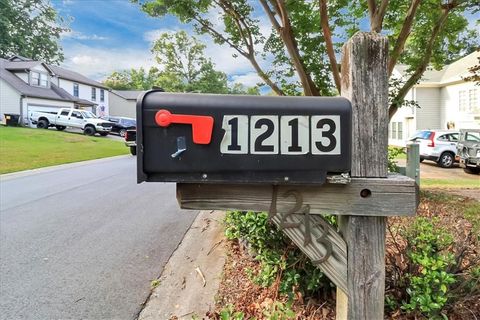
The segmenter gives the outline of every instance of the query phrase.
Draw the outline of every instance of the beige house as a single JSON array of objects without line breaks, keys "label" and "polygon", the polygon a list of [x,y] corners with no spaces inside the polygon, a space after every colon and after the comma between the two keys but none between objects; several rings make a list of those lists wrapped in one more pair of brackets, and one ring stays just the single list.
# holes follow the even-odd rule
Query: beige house
[{"label": "beige house", "polygon": [[[398,110],[389,123],[389,145],[405,146],[406,140],[418,130],[429,129],[467,129],[480,128],[480,87],[472,81],[468,82],[462,79],[470,75],[468,69],[479,63],[480,51],[476,51],[446,66],[441,70],[427,70],[424,74],[421,81],[408,92],[406,98],[408,100],[415,100],[420,108],[403,107]],[[399,65],[394,68],[393,77],[398,78],[405,78],[406,66]]]},{"label": "beige house", "polygon": [[120,117],[136,118],[136,104],[138,96],[145,91],[125,90],[113,90],[109,92],[110,110],[110,115]]}]

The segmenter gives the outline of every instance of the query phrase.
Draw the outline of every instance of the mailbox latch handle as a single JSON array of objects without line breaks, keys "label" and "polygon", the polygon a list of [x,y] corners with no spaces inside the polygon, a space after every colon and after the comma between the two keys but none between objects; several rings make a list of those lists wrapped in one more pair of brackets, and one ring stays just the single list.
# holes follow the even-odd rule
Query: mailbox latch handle
[{"label": "mailbox latch handle", "polygon": [[184,136],[182,136],[177,138],[177,151],[171,155],[172,158],[176,158],[177,157],[185,151],[186,151],[186,140]]}]

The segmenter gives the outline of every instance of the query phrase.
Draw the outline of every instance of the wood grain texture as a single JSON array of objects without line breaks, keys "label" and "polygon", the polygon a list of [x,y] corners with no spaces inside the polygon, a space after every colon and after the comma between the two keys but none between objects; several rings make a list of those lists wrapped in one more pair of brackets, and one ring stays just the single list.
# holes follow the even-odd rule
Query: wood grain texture
[{"label": "wood grain texture", "polygon": [[[309,215],[309,223],[310,227],[306,228],[303,215],[299,214],[290,215],[288,222],[300,222],[298,227],[286,228],[282,229],[285,234],[309,257],[312,262],[322,259],[327,252],[326,246],[321,242],[315,241],[325,233],[323,229],[318,226],[323,218],[318,215]],[[327,226],[326,239],[332,246],[332,253],[328,259],[322,263],[316,264],[330,279],[338,287],[347,291],[347,251],[346,244],[342,237],[337,233],[336,229],[327,223],[322,225]],[[282,223],[283,214],[277,213],[272,218],[273,223],[280,227]],[[311,242],[305,246],[305,241],[307,237],[308,228],[310,232]]]},{"label": "wood grain texture", "polygon": [[[416,194],[415,181],[407,177],[399,175],[389,175],[388,178],[352,178],[351,183],[346,185],[338,184],[326,184],[317,187],[309,186],[278,186],[277,211],[282,212],[288,212],[295,204],[295,197],[281,197],[287,190],[298,190],[302,195],[304,205],[310,205],[310,213],[316,214],[354,215],[371,216],[401,216],[414,215],[416,210],[415,201]],[[231,185],[205,184],[177,184],[177,199],[182,209],[190,209],[245,210],[268,211],[272,201],[273,186],[235,184]],[[371,195],[363,199],[360,194],[363,189],[370,189]]]},{"label": "wood grain texture", "polygon": [[350,39],[344,46],[342,64],[342,96],[349,99],[352,105],[352,160],[351,177],[385,177],[387,173],[388,121],[388,78],[385,66],[387,65],[388,53],[385,49],[389,46],[387,38],[375,33],[367,33],[359,32]]},{"label": "wood grain texture", "polygon": [[[387,71],[388,51],[388,42],[387,38],[376,33],[363,33],[359,32],[350,39],[343,47],[342,72],[342,95],[350,100],[352,105],[352,166],[351,173],[352,177],[370,178],[387,176],[388,111],[388,75]],[[378,208],[372,208],[370,216],[356,216],[352,215],[341,217],[339,225],[342,234],[347,243],[348,259],[347,281],[348,285],[348,306],[342,305],[336,309],[347,310],[347,319],[354,320],[379,320],[384,318],[385,264],[385,239],[386,217],[379,217]],[[410,200],[403,203],[406,206],[415,206],[415,202]],[[391,199],[393,203],[397,200],[397,195],[392,194]]]}]

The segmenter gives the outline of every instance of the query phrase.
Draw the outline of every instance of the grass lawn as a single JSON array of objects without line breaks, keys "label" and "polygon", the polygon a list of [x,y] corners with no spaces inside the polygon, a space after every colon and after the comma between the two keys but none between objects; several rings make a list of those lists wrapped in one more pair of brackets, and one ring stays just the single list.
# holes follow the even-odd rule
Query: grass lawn
[{"label": "grass lawn", "polygon": [[0,126],[0,174],[56,165],[119,155],[128,154],[129,150],[121,141],[117,141],[103,137],[91,137],[73,133],[18,127],[10,127]]},{"label": "grass lawn", "polygon": [[460,178],[456,179],[441,179],[425,178],[421,178],[420,183],[420,187],[443,188],[479,188],[480,191],[480,180]]}]

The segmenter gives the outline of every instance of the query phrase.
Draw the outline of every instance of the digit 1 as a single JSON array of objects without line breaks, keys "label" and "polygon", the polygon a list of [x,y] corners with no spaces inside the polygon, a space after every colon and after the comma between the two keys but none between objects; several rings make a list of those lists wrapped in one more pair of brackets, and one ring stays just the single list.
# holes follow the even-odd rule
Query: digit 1
[{"label": "digit 1", "polygon": [[291,146],[288,147],[288,151],[291,152],[300,152],[302,151],[302,147],[298,145],[298,139],[299,135],[298,130],[298,118],[297,118],[290,120],[288,123],[288,125],[292,127],[292,131],[291,129],[292,135]]},{"label": "digit 1", "polygon": [[238,118],[233,118],[229,120],[228,123],[231,127],[231,144],[226,148],[230,151],[237,151],[241,150],[241,146],[238,143]]}]

